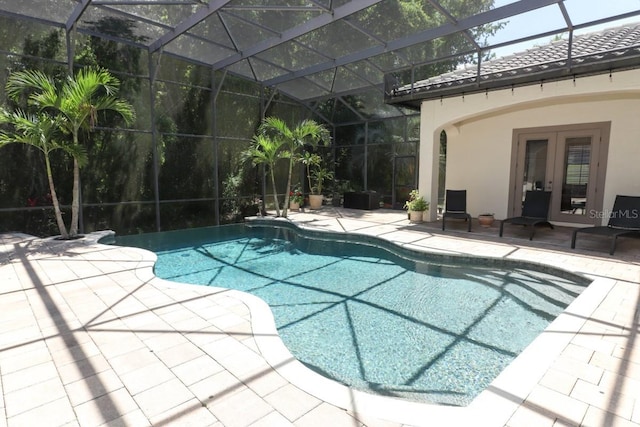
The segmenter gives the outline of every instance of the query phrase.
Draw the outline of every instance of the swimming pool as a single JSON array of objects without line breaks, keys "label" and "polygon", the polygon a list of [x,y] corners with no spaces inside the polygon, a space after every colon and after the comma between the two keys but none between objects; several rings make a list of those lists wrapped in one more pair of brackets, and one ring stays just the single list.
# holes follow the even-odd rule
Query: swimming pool
[{"label": "swimming pool", "polygon": [[337,381],[357,389],[419,401],[451,405],[466,405],[494,379],[587,285],[587,280],[560,271],[513,264],[505,260],[464,259],[419,253],[370,237],[296,230],[290,223],[276,227],[271,223],[250,226],[238,225],[117,237],[116,244],[147,248],[157,253],[156,276],[175,281],[231,288],[249,292],[265,300],[272,309],[280,336],[293,354],[307,366]]}]

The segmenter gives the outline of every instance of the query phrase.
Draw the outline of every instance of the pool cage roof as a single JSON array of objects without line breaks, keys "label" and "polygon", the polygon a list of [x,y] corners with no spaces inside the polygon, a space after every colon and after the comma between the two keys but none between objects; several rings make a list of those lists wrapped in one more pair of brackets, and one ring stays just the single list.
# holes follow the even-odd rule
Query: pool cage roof
[{"label": "pool cage roof", "polygon": [[[575,31],[640,15],[637,0],[620,0],[616,2],[595,1],[585,7],[586,0],[426,0],[413,2],[392,0],[0,0],[0,16],[35,21],[60,28],[136,46],[154,55],[169,55],[236,75],[276,90],[306,105],[365,91],[373,91],[383,97],[385,76],[413,73],[423,67],[447,61],[459,64],[473,62],[490,52],[524,43],[545,43],[554,37],[568,34],[570,38]],[[128,35],[101,33],[95,23],[109,18],[127,20],[134,30]],[[487,36],[487,28],[499,25],[494,34]]]}]

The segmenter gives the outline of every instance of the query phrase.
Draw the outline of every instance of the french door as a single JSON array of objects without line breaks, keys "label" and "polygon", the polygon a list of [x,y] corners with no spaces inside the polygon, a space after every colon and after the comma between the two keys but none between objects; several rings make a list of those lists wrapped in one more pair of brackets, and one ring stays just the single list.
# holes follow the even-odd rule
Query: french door
[{"label": "french door", "polygon": [[563,127],[554,129],[522,130],[514,132],[514,145],[515,163],[512,170],[509,210],[509,216],[520,215],[523,201],[527,190],[551,191],[550,221],[583,224],[595,224],[598,216],[593,213],[602,211],[604,178],[606,169],[606,159],[608,148],[609,123],[582,125],[572,127]]}]

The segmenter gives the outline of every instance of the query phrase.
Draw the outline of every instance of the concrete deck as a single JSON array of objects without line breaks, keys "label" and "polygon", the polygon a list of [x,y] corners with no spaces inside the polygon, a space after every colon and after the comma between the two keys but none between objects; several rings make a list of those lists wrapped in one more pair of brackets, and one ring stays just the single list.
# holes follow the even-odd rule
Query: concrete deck
[{"label": "concrete deck", "polygon": [[579,238],[577,251],[569,248],[570,229],[539,230],[532,242],[521,229],[509,228],[501,239],[496,225],[487,230],[475,224],[470,234],[463,225],[452,224],[441,232],[440,223],[410,224],[405,213],[394,211],[359,211],[324,207],[319,211],[290,214],[290,220],[304,227],[373,235],[426,251],[519,259],[555,266],[592,277],[593,284],[467,408],[443,407],[369,395],[352,390],[312,373],[292,357],[277,336],[268,306],[253,296],[225,289],[172,283],[156,278],[151,271],[156,256],[144,250],[101,245],[96,242],[105,233],[93,233],[77,241],[63,242],[14,233],[0,234],[0,406],[0,426],[293,426],[525,426],[640,426],[640,344],[637,339],[640,328],[640,239],[620,239],[615,256],[609,256],[607,240]]}]

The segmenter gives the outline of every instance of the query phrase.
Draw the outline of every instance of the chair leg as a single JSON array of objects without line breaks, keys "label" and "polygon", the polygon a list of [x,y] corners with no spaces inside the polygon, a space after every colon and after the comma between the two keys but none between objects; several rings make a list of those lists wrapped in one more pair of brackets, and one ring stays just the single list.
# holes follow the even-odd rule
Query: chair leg
[{"label": "chair leg", "polygon": [[502,237],[503,235],[503,231],[504,221],[502,221],[500,222],[499,237]]},{"label": "chair leg", "polygon": [[[528,240],[532,240],[535,233],[535,230],[536,224],[530,224],[530,228],[531,226],[530,239]],[[552,229],[554,229],[554,225],[549,222],[545,221],[546,222],[538,222],[537,224],[547,225]]]},{"label": "chair leg", "polygon": [[468,227],[468,232],[472,231],[471,230],[471,226],[472,220],[470,214],[467,219]]},{"label": "chair leg", "polygon": [[443,216],[442,221],[442,229],[444,232],[445,228],[445,219]]},{"label": "chair leg", "polygon": [[612,238],[612,240],[609,253],[611,255],[615,254],[614,253],[616,248],[617,238],[619,236],[615,235]]},{"label": "chair leg", "polygon": [[574,230],[572,234],[571,247],[573,249],[575,249],[576,240],[577,234],[579,231],[580,230]]}]

